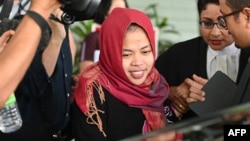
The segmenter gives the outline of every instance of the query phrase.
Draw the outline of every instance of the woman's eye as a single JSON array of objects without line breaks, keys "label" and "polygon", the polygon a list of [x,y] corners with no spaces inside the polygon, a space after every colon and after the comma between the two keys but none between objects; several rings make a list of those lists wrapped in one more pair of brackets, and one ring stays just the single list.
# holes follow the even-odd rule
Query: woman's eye
[{"label": "woman's eye", "polygon": [[213,26],[213,22],[209,21],[204,21],[200,22],[201,26],[204,27],[208,27]]},{"label": "woman's eye", "polygon": [[144,54],[148,54],[152,52],[152,50],[149,50],[141,52]]},{"label": "woman's eye", "polygon": [[132,54],[127,53],[123,53],[123,57],[127,57],[131,55]]},{"label": "woman's eye", "polygon": [[210,26],[214,23],[209,22],[205,22],[203,23],[207,26]]}]

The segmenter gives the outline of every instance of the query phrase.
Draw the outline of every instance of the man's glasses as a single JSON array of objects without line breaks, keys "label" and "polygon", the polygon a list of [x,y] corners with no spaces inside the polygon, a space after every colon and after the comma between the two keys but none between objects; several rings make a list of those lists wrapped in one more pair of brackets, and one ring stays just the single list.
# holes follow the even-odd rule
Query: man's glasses
[{"label": "man's glasses", "polygon": [[237,10],[223,16],[220,16],[217,18],[220,25],[224,27],[222,28],[226,28],[227,27],[226,18],[226,17],[237,14],[243,10],[244,9],[239,9],[241,10]]},{"label": "man's glasses", "polygon": [[224,29],[224,27],[219,23],[214,23],[211,21],[201,21],[200,24],[201,27],[204,28],[209,29],[213,29],[213,28],[215,24],[218,28],[219,29]]}]

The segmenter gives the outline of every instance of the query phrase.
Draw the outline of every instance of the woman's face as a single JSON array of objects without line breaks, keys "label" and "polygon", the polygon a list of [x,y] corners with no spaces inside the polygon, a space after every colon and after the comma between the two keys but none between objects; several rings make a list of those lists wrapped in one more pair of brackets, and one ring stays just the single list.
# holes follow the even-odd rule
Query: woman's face
[{"label": "woman's face", "polygon": [[[231,35],[227,32],[229,31],[224,29],[219,29],[215,23],[212,29],[209,29],[204,27],[200,27],[201,34],[206,43],[211,46],[212,49],[216,50],[220,50],[233,43],[233,39]],[[213,4],[208,4],[205,10],[201,11],[200,18],[200,22],[207,22],[218,23],[217,17],[220,16],[221,16],[220,9],[219,5]]]},{"label": "woman's face", "polygon": [[113,9],[118,7],[122,8],[126,8],[126,5],[124,0],[112,0],[112,3],[109,9],[108,14],[109,15],[112,11]]},{"label": "woman's face", "polygon": [[137,85],[139,85],[143,83],[146,79],[154,64],[154,58],[151,46],[148,38],[144,30],[138,27],[135,27],[137,28],[127,31],[124,38],[123,43],[122,59],[123,69],[126,75],[132,84]]}]

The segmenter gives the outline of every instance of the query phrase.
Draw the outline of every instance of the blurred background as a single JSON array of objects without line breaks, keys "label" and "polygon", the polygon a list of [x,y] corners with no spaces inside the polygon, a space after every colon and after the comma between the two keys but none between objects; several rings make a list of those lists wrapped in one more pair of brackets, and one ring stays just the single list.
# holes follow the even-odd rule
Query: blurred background
[{"label": "blurred background", "polygon": [[129,5],[132,9],[133,8],[139,9],[148,13],[152,11],[146,10],[146,6],[147,7],[152,4],[156,4],[156,9],[160,18],[166,17],[168,20],[169,28],[174,25],[174,29],[179,32],[178,33],[178,34],[167,33],[162,36],[162,38],[166,38],[174,42],[178,42],[189,39],[198,35],[199,35],[198,14],[196,0],[128,0]]},{"label": "blurred background", "polygon": [[[156,30],[157,47],[157,51],[158,55],[165,51],[175,43],[187,40],[195,37],[199,35],[199,26],[197,6],[197,0],[139,0],[127,0],[130,8],[134,8],[142,11],[146,13],[151,19],[154,26]],[[75,22],[72,26],[71,24],[71,29],[73,32],[74,37],[76,41],[78,49],[76,56],[76,60],[80,59],[79,58],[79,49],[84,39],[92,30],[93,20],[85,20],[87,21]],[[78,72],[78,64],[75,64],[74,72]]]}]

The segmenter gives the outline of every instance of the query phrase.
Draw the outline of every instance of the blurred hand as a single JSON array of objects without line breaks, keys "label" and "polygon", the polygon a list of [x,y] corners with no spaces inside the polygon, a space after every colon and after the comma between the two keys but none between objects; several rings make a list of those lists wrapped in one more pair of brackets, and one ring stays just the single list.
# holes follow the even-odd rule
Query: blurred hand
[{"label": "blurred hand", "polygon": [[62,4],[60,1],[61,0],[41,0],[43,1],[39,0],[31,0],[31,8],[33,7],[37,7],[35,8],[40,7],[42,9],[49,9],[53,8],[52,9],[60,7]]},{"label": "blurred hand", "polygon": [[175,114],[180,115],[187,112],[189,109],[189,104],[195,102],[200,101],[204,101],[205,99],[205,92],[201,90],[203,86],[207,83],[208,80],[198,76],[194,74],[193,77],[193,79],[187,78],[185,79],[183,83],[182,83],[178,86],[174,86],[170,87],[170,92],[169,99],[171,102],[175,110]]},{"label": "blurred hand", "polygon": [[189,85],[189,94],[186,100],[187,103],[191,103],[199,101],[205,101],[205,92],[201,90],[205,84],[206,84],[208,80],[198,76],[194,74],[193,76],[193,80],[191,79],[187,79],[186,78],[185,83]]},{"label": "blurred hand", "polygon": [[[53,38],[51,39],[59,40],[63,40],[66,36],[66,32],[63,24],[59,22],[54,20],[55,19],[50,19],[48,23],[49,23],[50,27],[51,27],[52,33]],[[61,16],[63,13],[63,11],[59,8],[55,8],[57,9],[53,10],[52,14],[59,20],[61,20]]]},{"label": "blurred hand", "polygon": [[188,111],[189,110],[188,103],[186,101],[187,98],[189,93],[189,86],[184,82],[178,86],[174,86],[170,87],[170,92],[169,99],[171,102],[175,110],[176,110],[181,113],[184,113]]},{"label": "blurred hand", "polygon": [[15,31],[13,30],[9,30],[5,32],[0,36],[0,54],[4,49],[4,48],[9,40],[15,33]]},{"label": "blurred hand", "polygon": [[29,9],[30,10],[37,12],[46,19],[47,19],[47,18],[53,10],[54,9],[58,8],[62,6],[62,2],[61,4],[60,0],[31,0],[31,5]]}]

